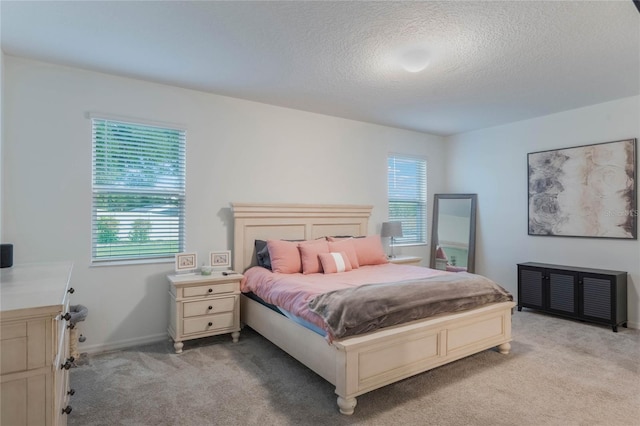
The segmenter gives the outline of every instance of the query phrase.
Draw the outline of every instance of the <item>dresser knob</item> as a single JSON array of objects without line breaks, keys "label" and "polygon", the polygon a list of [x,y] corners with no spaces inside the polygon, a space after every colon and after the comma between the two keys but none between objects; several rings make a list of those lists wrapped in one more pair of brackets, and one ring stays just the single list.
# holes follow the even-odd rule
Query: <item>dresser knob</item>
[{"label": "dresser knob", "polygon": [[66,327],[69,329],[73,329],[75,328],[75,324],[71,323],[69,323],[71,324]]},{"label": "dresser knob", "polygon": [[75,393],[75,389],[71,388],[73,389],[71,389],[66,393],[69,395],[73,396]]},{"label": "dresser knob", "polygon": [[212,306],[208,306],[208,310],[212,310],[214,308]]},{"label": "dresser knob", "polygon": [[72,410],[72,408],[69,404],[68,406],[63,409],[62,408],[62,413],[65,414],[70,414]]},{"label": "dresser knob", "polygon": [[75,361],[75,357],[71,356],[67,359],[69,362],[73,362]]},{"label": "dresser knob", "polygon": [[209,293],[212,293],[213,291],[212,287],[211,289],[210,287],[208,290]]},{"label": "dresser knob", "polygon": [[62,319],[67,320],[67,321],[71,319],[71,315],[70,313],[66,313],[66,314],[61,316]]},{"label": "dresser knob", "polygon": [[70,287],[68,291],[71,295],[72,294],[75,292],[75,289],[71,287],[71,289]]},{"label": "dresser knob", "polygon": [[208,325],[210,327],[213,325],[212,322],[209,322]]},{"label": "dresser knob", "polygon": [[70,369],[72,365],[71,366],[71,362],[67,361],[63,364],[61,364],[61,369],[69,370]]}]

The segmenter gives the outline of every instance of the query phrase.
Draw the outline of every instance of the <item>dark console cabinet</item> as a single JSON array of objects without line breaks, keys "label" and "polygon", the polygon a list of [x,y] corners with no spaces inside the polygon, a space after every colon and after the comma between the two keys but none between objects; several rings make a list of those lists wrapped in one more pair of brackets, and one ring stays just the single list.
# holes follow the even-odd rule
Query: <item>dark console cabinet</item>
[{"label": "dark console cabinet", "polygon": [[615,333],[619,325],[627,326],[627,272],[564,266],[529,262],[518,264],[518,308],[519,312],[524,307],[587,321],[610,325]]}]

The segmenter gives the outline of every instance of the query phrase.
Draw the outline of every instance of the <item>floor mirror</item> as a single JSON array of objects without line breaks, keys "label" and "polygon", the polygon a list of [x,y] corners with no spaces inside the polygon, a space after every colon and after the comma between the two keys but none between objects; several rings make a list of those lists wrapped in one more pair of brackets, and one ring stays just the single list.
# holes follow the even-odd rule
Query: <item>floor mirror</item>
[{"label": "floor mirror", "polygon": [[475,269],[475,247],[476,213],[477,194],[435,194],[434,199],[430,262],[430,267],[434,269],[445,270],[453,272],[468,272],[473,273]]}]

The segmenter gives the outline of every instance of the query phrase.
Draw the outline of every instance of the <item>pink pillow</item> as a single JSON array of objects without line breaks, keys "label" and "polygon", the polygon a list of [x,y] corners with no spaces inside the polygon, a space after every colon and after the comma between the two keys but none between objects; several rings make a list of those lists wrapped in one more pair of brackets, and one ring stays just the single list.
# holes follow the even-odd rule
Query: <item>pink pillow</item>
[{"label": "pink pillow", "polygon": [[334,240],[330,239],[328,244],[330,252],[344,252],[348,257],[350,262],[353,269],[359,268],[359,264],[357,255],[355,247],[352,238],[346,239],[336,239]]},{"label": "pink pillow", "polygon": [[302,268],[301,263],[300,253],[298,249],[298,243],[280,240],[267,240],[267,246],[273,272],[286,273],[296,273],[301,272]]},{"label": "pink pillow", "polygon": [[329,253],[329,246],[326,240],[311,240],[309,241],[305,241],[298,244],[302,266],[302,270],[303,274],[307,274],[318,273],[322,271],[322,266],[318,257],[319,253]]},{"label": "pink pillow", "polygon": [[351,271],[352,269],[348,256],[343,252],[338,253],[334,252],[328,253],[320,253],[318,256],[321,262],[324,273],[327,274],[341,272]]},{"label": "pink pillow", "polygon": [[371,265],[384,264],[388,263],[388,259],[383,249],[381,239],[379,235],[373,235],[362,238],[355,238],[352,240],[357,254],[358,262],[360,266]]}]

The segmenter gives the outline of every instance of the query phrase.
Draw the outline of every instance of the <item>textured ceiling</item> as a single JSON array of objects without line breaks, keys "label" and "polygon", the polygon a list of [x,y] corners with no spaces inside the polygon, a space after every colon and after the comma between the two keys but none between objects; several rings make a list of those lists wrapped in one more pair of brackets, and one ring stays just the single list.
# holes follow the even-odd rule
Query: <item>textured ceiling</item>
[{"label": "textured ceiling", "polygon": [[[640,94],[640,15],[631,0],[588,2],[530,2],[524,1],[476,2],[146,2],[20,2],[0,1],[2,50],[9,54],[158,82],[282,106],[436,134],[447,135],[502,124]],[[400,68],[399,59],[405,52],[419,48],[428,52],[430,65],[421,73],[409,73]]]}]

